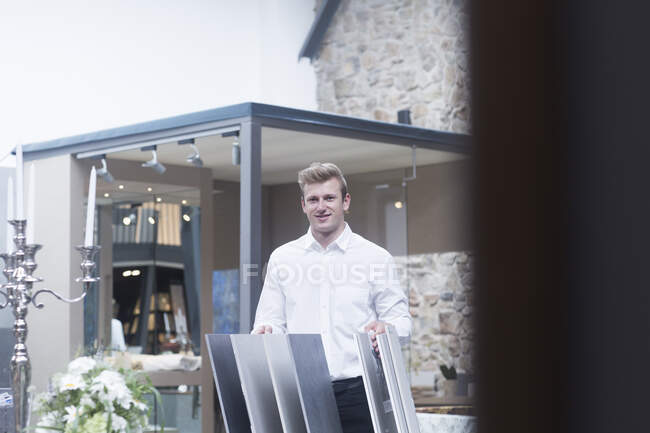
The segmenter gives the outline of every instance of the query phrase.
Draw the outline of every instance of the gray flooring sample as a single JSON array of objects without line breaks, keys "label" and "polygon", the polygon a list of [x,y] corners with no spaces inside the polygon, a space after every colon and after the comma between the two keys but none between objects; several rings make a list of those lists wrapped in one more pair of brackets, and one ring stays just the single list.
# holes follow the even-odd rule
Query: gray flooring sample
[{"label": "gray flooring sample", "polygon": [[363,379],[375,433],[397,433],[397,427],[393,407],[393,403],[391,402],[380,358],[375,354],[369,334],[363,333],[357,333],[354,336],[363,370]]},{"label": "gray flooring sample", "polygon": [[382,368],[383,368],[389,393],[393,408],[394,415],[396,420],[398,433],[409,433],[405,415],[400,396],[394,364],[393,364],[391,351],[388,342],[388,336],[384,334],[377,335],[377,340],[381,356]]},{"label": "gray flooring sample", "polygon": [[389,325],[386,330],[387,339],[390,350],[400,396],[401,402],[406,419],[407,425],[410,433],[420,433],[419,424],[417,420],[414,402],[412,396],[410,384],[402,354],[401,347],[398,334],[393,326]]},{"label": "gray flooring sample", "polygon": [[251,433],[251,424],[249,419],[235,358],[231,342],[230,335],[222,334],[206,334],[205,337],[212,367],[220,405],[227,433]]},{"label": "gray flooring sample", "polygon": [[326,359],[320,335],[316,334],[289,334],[288,338],[295,364],[300,398],[308,433],[342,433],[342,429]]},{"label": "gray flooring sample", "polygon": [[232,335],[230,336],[245,399],[252,431],[258,433],[282,433],[283,430],[270,372],[267,361],[263,340],[268,336],[262,335]]},{"label": "gray flooring sample", "polygon": [[271,335],[264,335],[264,347],[267,361],[271,375],[275,395],[284,432],[287,433],[307,433],[305,422],[300,400],[295,365],[289,344],[288,335],[269,334]]}]

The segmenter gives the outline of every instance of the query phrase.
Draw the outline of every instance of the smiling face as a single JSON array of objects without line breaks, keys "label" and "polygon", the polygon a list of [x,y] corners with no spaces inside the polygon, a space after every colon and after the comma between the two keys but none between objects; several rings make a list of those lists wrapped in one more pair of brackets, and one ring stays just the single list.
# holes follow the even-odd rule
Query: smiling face
[{"label": "smiling face", "polygon": [[342,197],[341,185],[339,180],[334,177],[324,182],[305,184],[303,188],[302,208],[308,219],[313,235],[319,242],[326,241],[332,242],[345,229],[344,212],[349,209],[351,199],[349,193]]}]

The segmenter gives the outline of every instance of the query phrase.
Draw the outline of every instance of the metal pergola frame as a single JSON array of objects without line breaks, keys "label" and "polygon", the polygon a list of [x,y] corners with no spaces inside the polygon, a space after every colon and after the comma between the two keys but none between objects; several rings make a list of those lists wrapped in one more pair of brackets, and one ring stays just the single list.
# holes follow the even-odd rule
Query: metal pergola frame
[{"label": "metal pergola frame", "polygon": [[[238,131],[241,152],[240,181],[240,333],[250,332],[255,309],[261,293],[262,283],[262,127],[277,128],[301,132],[377,142],[470,155],[472,138],[468,135],[437,131],[403,124],[395,124],[250,102],[147,122],[54,140],[24,145],[25,161],[36,160],[65,154],[72,155],[77,159],[94,158],[100,155],[192,138]],[[213,292],[202,287],[212,281],[207,269],[212,256],[208,253],[211,243],[208,239],[201,248],[201,304],[206,305]],[[201,200],[211,197],[212,181],[203,173],[201,179]],[[201,309],[201,331],[205,332],[212,320],[212,312]],[[206,224],[202,224],[201,235],[203,239],[214,238],[214,230]],[[212,395],[203,395],[202,400],[205,407],[202,411],[206,417],[212,405]],[[212,428],[214,419],[207,420],[202,429],[205,433]],[[211,374],[206,356],[201,368],[206,370],[202,376]],[[204,214],[211,219],[214,212],[205,210]]]},{"label": "metal pergola frame", "polygon": [[394,124],[338,115],[249,102],[86,134],[27,145],[24,148],[26,160],[39,159],[64,154],[73,154],[80,159],[184,139],[235,131],[239,131],[239,140],[241,148],[240,186],[240,275],[251,274],[248,278],[242,278],[240,285],[240,324],[242,333],[250,331],[253,313],[261,292],[262,245],[261,240],[261,196],[262,192],[261,171],[261,127],[268,127],[400,145],[464,154],[471,153],[471,137],[467,135],[438,131],[401,124]]}]

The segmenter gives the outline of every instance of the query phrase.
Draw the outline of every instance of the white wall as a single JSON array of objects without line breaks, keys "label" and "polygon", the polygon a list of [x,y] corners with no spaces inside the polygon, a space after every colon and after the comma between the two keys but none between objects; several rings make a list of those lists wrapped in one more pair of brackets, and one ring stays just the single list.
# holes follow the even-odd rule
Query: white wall
[{"label": "white wall", "polygon": [[308,61],[297,62],[298,52],[314,19],[314,0],[195,0],[183,2],[164,0],[89,2],[83,0],[35,1],[26,2],[3,2],[0,8],[0,73],[0,120],[0,160],[18,141],[34,142],[248,101],[254,101],[308,109],[316,109],[316,77]]},{"label": "white wall", "polygon": [[[7,228],[8,224],[5,217],[6,216],[7,190],[6,186],[8,177],[14,175],[13,170],[5,167],[0,167],[0,186],[5,186],[0,188],[0,252],[6,252],[6,248]],[[13,322],[13,316],[11,310],[6,308],[0,311],[0,328],[8,328],[12,326]],[[0,278],[0,282],[3,283],[6,281],[3,275]],[[4,265],[0,264],[0,268]]]}]

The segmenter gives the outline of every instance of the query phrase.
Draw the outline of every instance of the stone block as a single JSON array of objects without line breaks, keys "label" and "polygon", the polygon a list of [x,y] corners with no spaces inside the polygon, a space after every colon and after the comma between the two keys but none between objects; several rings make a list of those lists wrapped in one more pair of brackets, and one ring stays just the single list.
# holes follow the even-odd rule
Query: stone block
[{"label": "stone block", "polygon": [[462,328],[463,320],[463,316],[456,312],[447,312],[449,311],[439,313],[439,318],[440,334],[449,334],[458,335]]},{"label": "stone block", "polygon": [[435,306],[440,298],[440,296],[436,294],[427,294],[423,295],[424,305],[431,307]]},{"label": "stone block", "polygon": [[373,113],[373,119],[386,122],[390,122],[392,117],[391,116],[388,112],[384,111],[385,110],[376,109]]},{"label": "stone block", "polygon": [[360,68],[360,63],[359,58],[355,56],[355,57],[348,57],[342,67],[342,76],[347,77],[358,73]]},{"label": "stone block", "polygon": [[335,79],[334,82],[334,92],[337,99],[343,99],[341,98],[352,96],[354,93],[355,88],[354,81],[350,79]]},{"label": "stone block", "polygon": [[448,302],[453,300],[454,296],[453,292],[445,292],[441,295],[440,299],[443,301],[447,301]]},{"label": "stone block", "polygon": [[377,61],[375,56],[372,51],[367,51],[362,54],[361,59],[361,65],[364,69],[369,70],[375,67],[377,63]]}]

